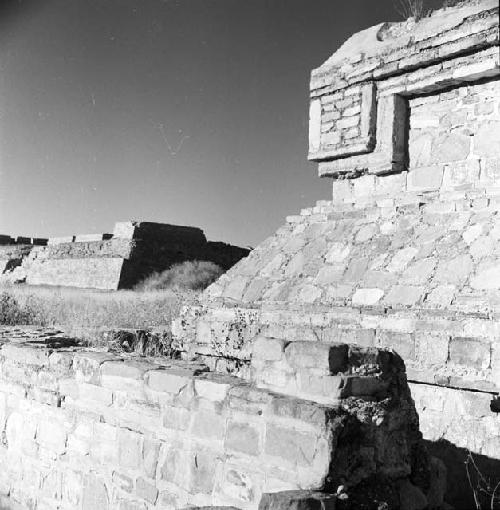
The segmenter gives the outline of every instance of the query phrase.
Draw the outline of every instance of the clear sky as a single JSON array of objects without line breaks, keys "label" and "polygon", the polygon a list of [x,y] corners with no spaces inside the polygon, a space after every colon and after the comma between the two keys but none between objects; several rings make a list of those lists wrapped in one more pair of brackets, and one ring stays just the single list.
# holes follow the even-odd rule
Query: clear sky
[{"label": "clear sky", "polygon": [[209,239],[254,246],[277,229],[286,216],[331,195],[330,181],[317,178],[316,166],[306,161],[307,143],[308,87],[310,69],[319,66],[351,33],[382,21],[399,19],[390,0],[0,0],[0,233],[43,237],[81,233],[110,232],[116,220],[134,219],[197,226],[204,229]]}]

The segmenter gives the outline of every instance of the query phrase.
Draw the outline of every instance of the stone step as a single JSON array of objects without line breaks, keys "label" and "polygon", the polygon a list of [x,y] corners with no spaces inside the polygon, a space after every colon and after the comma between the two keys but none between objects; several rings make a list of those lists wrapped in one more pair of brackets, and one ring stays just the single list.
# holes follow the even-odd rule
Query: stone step
[{"label": "stone step", "polygon": [[288,342],[279,339],[259,336],[253,342],[250,378],[258,386],[288,395],[304,398],[325,404],[338,404],[343,399],[354,397],[379,400],[387,397],[389,387],[396,373],[405,371],[399,357],[391,351],[338,343],[327,344],[316,342]]}]

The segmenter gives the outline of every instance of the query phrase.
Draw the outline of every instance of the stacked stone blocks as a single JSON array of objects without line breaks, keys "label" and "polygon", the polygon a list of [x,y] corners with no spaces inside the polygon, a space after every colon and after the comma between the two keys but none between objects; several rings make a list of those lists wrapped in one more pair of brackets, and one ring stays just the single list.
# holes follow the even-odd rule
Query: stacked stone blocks
[{"label": "stacked stone blocks", "polygon": [[[206,291],[199,306],[185,308],[174,328],[178,348],[189,358],[200,358],[215,370],[229,371],[246,378],[252,378],[252,345],[257,337],[273,338],[277,360],[261,360],[261,369],[254,374],[262,384],[295,394],[303,391],[303,379],[288,361],[286,351],[292,343],[308,342],[304,351],[317,352],[339,343],[392,348],[403,357],[426,439],[447,444],[452,455],[442,457],[445,462],[456,462],[465,450],[491,460],[493,478],[500,461],[500,420],[494,402],[500,390],[500,249],[500,172],[500,114],[498,4],[492,0],[475,0],[438,11],[416,23],[385,23],[356,34],[311,75],[309,159],[318,162],[319,175],[333,178],[333,199],[321,201],[295,215]],[[324,399],[339,393],[341,382],[318,365],[314,378]],[[465,482],[451,485],[450,502],[465,510],[473,505]],[[346,136],[349,130],[363,125],[369,130]],[[448,464],[455,476],[459,468]]]},{"label": "stacked stone blocks", "polygon": [[[4,439],[1,449],[0,494],[27,507],[82,510],[180,508],[189,505],[230,505],[240,508],[257,508],[262,493],[297,489],[334,490],[341,484],[350,487],[377,474],[393,481],[411,479],[427,491],[428,478],[419,479],[415,470],[421,443],[417,417],[407,389],[402,362],[390,352],[337,345],[324,352],[329,371],[343,370],[348,383],[335,401],[323,406],[323,396],[310,386],[308,400],[267,390],[266,385],[208,371],[206,365],[165,359],[144,359],[86,350],[60,333],[5,329],[0,350],[0,426]],[[301,345],[293,344],[284,348],[291,367],[300,363],[302,373],[317,370],[302,360]],[[261,339],[255,343],[255,374],[260,373],[259,356],[265,341],[275,345],[274,339]],[[373,391],[374,375],[384,382],[381,391]],[[357,430],[356,443],[341,439]]]}]

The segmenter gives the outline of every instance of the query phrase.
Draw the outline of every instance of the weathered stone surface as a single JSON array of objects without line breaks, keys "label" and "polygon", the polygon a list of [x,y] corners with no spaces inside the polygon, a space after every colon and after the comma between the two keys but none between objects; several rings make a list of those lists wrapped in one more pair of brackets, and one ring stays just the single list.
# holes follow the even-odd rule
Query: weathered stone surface
[{"label": "weathered stone surface", "polygon": [[269,493],[263,494],[261,501],[259,505],[259,510],[335,510],[336,506],[337,496],[333,494],[329,494],[317,492],[299,491],[287,491],[285,492]]},{"label": "weathered stone surface", "polygon": [[[81,390],[61,399],[40,403],[30,397],[38,391],[39,379],[23,377],[34,369],[20,358],[3,356],[12,342],[27,352],[42,349],[27,345],[46,333],[34,330],[9,343],[9,334],[23,335],[17,328],[1,329],[0,364],[0,430],[6,439],[0,461],[1,473],[6,473],[14,498],[27,491],[34,502],[44,502],[47,495],[67,507],[98,508],[141,508],[165,504],[180,508],[190,504],[225,504],[239,508],[257,508],[262,493],[279,488],[321,490],[330,479],[350,479],[354,485],[385,466],[384,450],[402,446],[411,452],[420,441],[419,433],[407,433],[416,424],[399,358],[383,350],[355,348],[340,343],[282,342],[272,338],[267,340],[275,349],[271,356],[266,354],[263,337],[258,341],[250,377],[255,377],[271,363],[271,372],[278,373],[287,363],[310,398],[304,401],[289,387],[277,394],[251,381],[231,376],[207,372],[201,364],[170,360],[160,370],[144,359],[109,357],[75,347],[72,352],[56,346],[50,357],[65,359],[63,366],[66,381]],[[349,447],[353,464],[344,464],[346,452],[338,443],[337,437],[359,432],[363,447]],[[391,461],[389,484],[411,471],[411,456]],[[133,392],[109,385],[108,377],[132,382],[137,386]],[[19,467],[29,463],[31,472],[6,470],[11,462]],[[55,362],[42,369],[59,375],[61,363]],[[336,392],[335,405],[318,403]],[[17,391],[14,384],[21,375],[26,390]],[[382,414],[393,424],[389,435]],[[29,485],[33,476],[39,476],[43,483]],[[365,448],[373,452],[373,458],[367,462]],[[392,399],[386,410],[384,398]]]},{"label": "weathered stone surface", "polygon": [[90,474],[85,477],[83,491],[82,506],[83,510],[94,510],[98,508],[105,510],[109,509],[109,498],[107,489],[102,479],[93,474]]},{"label": "weathered stone surface", "polygon": [[[48,243],[30,239],[29,243],[23,245],[23,250],[7,254],[8,246],[2,247],[6,257],[5,265],[0,274],[0,281],[24,282],[34,285],[54,285],[115,290],[119,288],[129,288],[153,272],[166,270],[175,263],[191,260],[206,260],[215,262],[226,270],[239,260],[248,254],[249,250],[222,243],[207,241],[202,231],[196,228],[144,222],[124,222],[116,223],[114,234],[93,234],[50,239]],[[241,299],[241,284],[233,283],[235,298]],[[14,244],[14,240],[9,239],[4,242]]]},{"label": "weathered stone surface", "polygon": [[[232,361],[230,370],[276,392],[300,396],[332,406],[350,393],[385,391],[376,375],[341,372],[326,371],[324,352],[312,345],[338,342],[391,348],[404,358],[410,380],[417,381],[418,407],[423,414],[423,428],[428,438],[443,440],[485,456],[495,442],[488,437],[494,418],[484,405],[481,417],[458,403],[464,392],[476,392],[478,399],[500,390],[498,277],[500,228],[499,204],[500,174],[499,138],[493,135],[500,120],[500,95],[498,39],[498,7],[493,0],[477,0],[436,12],[417,23],[383,24],[356,35],[311,76],[310,159],[319,161],[319,174],[334,177],[332,202],[323,200],[294,216],[252,254],[251,277],[256,280],[248,299],[234,300],[232,281],[249,274],[242,262],[216,287],[217,298],[208,289],[198,306],[181,316],[186,325],[177,335],[180,348],[187,356],[208,355]],[[208,323],[213,331],[239,330],[237,349],[213,336],[208,340],[196,334],[196,322]],[[368,122],[374,142],[358,143]],[[303,348],[299,363],[291,363],[286,354]],[[413,495],[405,504],[423,504],[423,499]],[[360,97],[372,86],[372,101]],[[226,312],[237,308],[238,319]],[[450,420],[452,415],[464,417],[459,422]]]}]

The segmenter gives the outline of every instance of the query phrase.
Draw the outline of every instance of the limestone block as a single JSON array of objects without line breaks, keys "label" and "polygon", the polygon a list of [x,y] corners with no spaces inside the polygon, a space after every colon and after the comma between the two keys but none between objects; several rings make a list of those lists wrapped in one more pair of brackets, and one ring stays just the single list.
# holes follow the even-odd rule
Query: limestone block
[{"label": "limestone block", "polygon": [[102,363],[116,359],[116,356],[108,353],[96,352],[78,352],[74,354],[73,365],[73,369],[75,373],[75,378],[79,381],[96,384],[100,381],[100,368]]},{"label": "limestone block", "polygon": [[145,503],[141,502],[134,501],[122,499],[118,501],[119,507],[118,505],[118,510],[147,510],[147,507]]},{"label": "limestone block", "polygon": [[344,272],[343,281],[346,282],[351,282],[356,283],[363,278],[368,266],[369,260],[365,257],[357,259],[351,259],[351,260],[345,273]]},{"label": "limestone block", "polygon": [[58,455],[62,454],[66,451],[67,432],[62,424],[44,420],[39,423],[37,434],[37,442],[44,447]]},{"label": "limestone block", "polygon": [[113,484],[117,486],[121,490],[129,494],[133,492],[134,486],[134,482],[132,478],[117,471],[113,471],[112,478]]},{"label": "limestone block", "polygon": [[214,488],[218,467],[220,464],[220,459],[214,452],[207,450],[200,450],[195,453],[192,453],[190,457],[189,468],[189,490],[194,494],[210,494]]},{"label": "limestone block", "polygon": [[2,356],[15,362],[40,367],[49,365],[49,360],[50,350],[44,348],[44,347],[39,348],[22,344],[18,345],[12,344],[6,344],[1,347],[1,351]]},{"label": "limestone block", "polygon": [[500,158],[495,158],[493,159],[482,159],[481,164],[480,183],[483,185],[487,185],[496,186],[500,185]]},{"label": "limestone block", "polygon": [[75,238],[75,236],[65,236],[61,237],[55,237],[49,238],[47,243],[50,247],[50,245],[55,245],[74,242]]},{"label": "limestone block", "polygon": [[193,436],[210,441],[223,441],[225,434],[225,418],[219,414],[208,410],[200,410],[192,414],[190,432]]},{"label": "limestone block", "polygon": [[326,374],[324,375],[338,373],[344,369],[347,361],[347,346],[344,344],[330,345],[332,344],[323,344],[316,342],[292,342],[285,348],[285,355],[288,362],[293,368],[313,368]]},{"label": "limestone block", "polygon": [[345,379],[341,376],[318,375],[309,370],[299,370],[297,373],[297,387],[287,387],[282,390],[288,394],[296,394],[303,398],[308,398],[317,402],[328,404],[339,404],[342,397],[348,396],[344,389]]},{"label": "limestone block", "polygon": [[496,265],[497,266],[490,267],[481,265],[478,270],[471,280],[471,285],[474,289],[483,290],[489,290],[500,289],[500,266]]},{"label": "limestone block", "polygon": [[392,287],[384,299],[385,303],[390,305],[397,306],[397,305],[410,306],[414,305],[419,302],[424,293],[424,286],[401,285],[397,285]]},{"label": "limestone block", "polygon": [[356,126],[358,125],[360,121],[359,117],[355,116],[349,116],[339,120],[337,123],[337,127],[340,129],[344,129]]},{"label": "limestone block", "polygon": [[124,222],[116,222],[113,231],[113,237],[120,238],[133,239],[136,231],[137,226],[137,222],[129,221]]},{"label": "limestone block", "polygon": [[410,170],[407,176],[407,187],[408,191],[430,191],[437,190],[442,187],[444,168],[439,165],[432,165],[434,166],[421,167]]},{"label": "limestone block", "polygon": [[283,341],[277,339],[260,336],[253,341],[252,350],[252,358],[258,360],[273,361],[277,361],[283,358],[284,349],[285,345]]},{"label": "limestone block", "polygon": [[414,247],[406,247],[397,251],[387,266],[387,271],[392,272],[399,272],[403,270],[418,253],[418,249]]},{"label": "limestone block", "polygon": [[415,337],[413,333],[406,333],[397,331],[383,330],[379,330],[377,333],[377,341],[380,346],[394,349],[399,356],[406,360],[415,360]]},{"label": "limestone block", "polygon": [[155,504],[158,497],[159,491],[154,485],[143,478],[139,477],[136,481],[136,493],[138,497],[144,500],[153,505]]},{"label": "limestone block", "polygon": [[180,370],[172,371],[155,370],[148,373],[148,386],[155,391],[165,392],[169,393],[178,394],[187,386],[192,384],[189,372]]},{"label": "limestone block", "polygon": [[470,256],[466,254],[463,254],[449,260],[441,260],[438,264],[434,278],[437,282],[454,285],[460,283],[461,283],[467,279],[472,271],[474,266]]},{"label": "limestone block", "polygon": [[263,493],[259,506],[259,510],[335,510],[337,507],[336,503],[337,499],[337,495],[311,491],[285,491],[287,492]]},{"label": "limestone block", "polygon": [[256,301],[262,299],[263,292],[265,288],[269,283],[267,279],[253,278],[250,282],[244,294],[243,293],[242,301],[247,303]]},{"label": "limestone block", "polygon": [[491,349],[490,344],[491,343],[472,338],[463,338],[455,337],[450,340],[449,354],[449,358],[452,363],[478,368],[486,368],[490,366],[491,356]]},{"label": "limestone block", "polygon": [[417,332],[415,337],[416,353],[416,358],[427,366],[431,366],[435,365],[440,367],[445,365],[448,361],[449,349],[449,335],[424,332]]},{"label": "limestone block", "polygon": [[335,131],[334,132],[322,133],[321,136],[321,144],[323,147],[328,146],[335,146],[339,144],[341,140],[341,136],[339,132]]},{"label": "limestone block", "polygon": [[204,379],[199,378],[195,379],[194,385],[196,393],[198,396],[213,402],[219,402],[223,401],[226,397],[230,387],[230,383],[224,381],[223,377],[219,377],[212,380],[208,378]]},{"label": "limestone block", "polygon": [[232,420],[228,422],[227,433],[225,438],[224,447],[229,450],[243,453],[249,455],[256,456],[261,453],[261,440],[260,438],[262,433],[259,427],[252,423],[242,422]]},{"label": "limestone block", "polygon": [[105,484],[101,478],[92,473],[90,473],[84,477],[84,483],[82,501],[82,510],[94,510],[98,508],[103,510],[107,510],[109,507],[109,500],[108,491]]},{"label": "limestone block", "polygon": [[370,306],[378,303],[384,294],[383,290],[376,288],[361,288],[356,290],[352,298],[352,303],[356,305]]},{"label": "limestone block", "polygon": [[172,429],[178,431],[186,431],[189,427],[191,419],[191,415],[189,410],[184,408],[172,407],[166,407],[163,417],[163,426],[167,429]]},{"label": "limestone block", "polygon": [[470,186],[479,181],[480,169],[479,159],[470,159],[465,161],[458,161],[451,165],[445,167],[442,186],[443,190],[470,185]]},{"label": "limestone block", "polygon": [[113,393],[111,390],[93,384],[81,383],[78,387],[78,396],[84,400],[89,400],[97,404],[106,406],[110,406],[113,402]]},{"label": "limestone block", "polygon": [[304,303],[313,303],[321,297],[322,293],[322,289],[316,286],[312,285],[304,285],[300,290],[298,296],[298,300]]},{"label": "limestone block", "polygon": [[345,261],[349,255],[351,249],[349,245],[343,243],[336,242],[329,244],[329,249],[327,253],[325,258],[327,262],[332,264],[341,263]]},{"label": "limestone block", "polygon": [[224,289],[223,296],[238,301],[240,301],[249,282],[249,279],[245,277],[237,277],[230,282],[228,286]]},{"label": "limestone block", "polygon": [[118,460],[120,467],[131,469],[135,469],[140,467],[142,463],[142,452],[143,438],[141,434],[125,429],[118,429]]},{"label": "limestone block", "polygon": [[266,455],[276,458],[276,462],[283,462],[296,466],[311,467],[316,453],[316,446],[317,440],[315,436],[309,433],[296,431],[273,425],[268,425],[265,436],[264,451]]},{"label": "limestone block", "polygon": [[101,374],[100,378],[102,386],[111,390],[126,391],[131,395],[133,394],[140,397],[144,391],[143,378],[147,368],[150,368],[139,362],[121,361],[105,361],[102,365],[100,370]]},{"label": "limestone block", "polygon": [[350,180],[333,180],[333,202],[341,202],[352,198],[352,192],[351,188],[352,184]]}]

